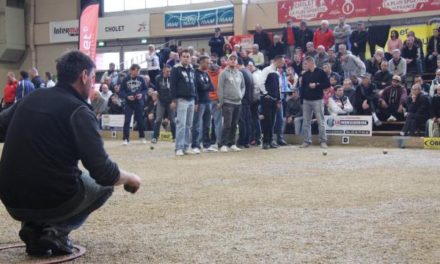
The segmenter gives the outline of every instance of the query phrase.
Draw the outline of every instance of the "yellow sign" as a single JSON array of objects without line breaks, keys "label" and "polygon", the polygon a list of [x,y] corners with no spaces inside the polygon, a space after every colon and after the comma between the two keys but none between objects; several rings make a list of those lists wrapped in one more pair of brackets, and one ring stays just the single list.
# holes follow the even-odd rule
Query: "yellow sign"
[{"label": "yellow sign", "polygon": [[424,148],[429,149],[440,149],[440,138],[424,138]]},{"label": "yellow sign", "polygon": [[173,141],[172,137],[172,133],[169,131],[161,131],[160,133],[159,140],[162,141],[166,141],[171,142]]},{"label": "yellow sign", "polygon": [[[427,47],[429,39],[433,34],[433,29],[439,28],[438,27],[438,25],[434,23],[435,24],[429,25],[423,25],[425,24],[417,25],[411,25],[403,26],[391,27],[390,31],[390,35],[393,30],[395,30],[399,33],[399,37],[402,41],[403,43],[407,38],[407,34],[410,30],[414,32],[416,37],[422,40],[424,53],[426,54],[427,50]],[[388,49],[388,44],[386,44],[386,46],[384,50],[387,51]]]}]

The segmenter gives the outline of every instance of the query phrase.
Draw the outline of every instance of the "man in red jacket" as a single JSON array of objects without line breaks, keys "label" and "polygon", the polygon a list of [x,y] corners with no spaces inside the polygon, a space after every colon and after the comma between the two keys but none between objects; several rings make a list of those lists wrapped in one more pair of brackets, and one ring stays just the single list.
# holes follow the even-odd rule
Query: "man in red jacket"
[{"label": "man in red jacket", "polygon": [[7,76],[8,80],[6,85],[4,89],[4,94],[3,101],[1,107],[1,109],[5,109],[11,106],[15,102],[15,98],[16,90],[18,85],[18,81],[15,78],[15,74],[12,72],[8,72]]},{"label": "man in red jacket", "polygon": [[315,49],[316,48],[320,45],[324,46],[326,51],[331,47],[334,45],[334,37],[333,32],[329,27],[329,23],[326,19],[321,22],[321,27],[319,28],[315,31],[313,41]]}]

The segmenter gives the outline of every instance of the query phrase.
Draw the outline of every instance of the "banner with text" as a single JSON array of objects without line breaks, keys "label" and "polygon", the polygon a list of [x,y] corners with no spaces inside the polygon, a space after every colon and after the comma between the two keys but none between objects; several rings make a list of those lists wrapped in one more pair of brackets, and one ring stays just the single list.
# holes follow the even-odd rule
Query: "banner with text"
[{"label": "banner with text", "polygon": [[440,0],[372,0],[368,1],[362,0],[291,0],[287,1],[278,1],[278,23],[285,23],[289,18],[295,21],[306,20],[324,20],[337,19],[341,16],[348,18],[361,17],[384,16],[388,15],[412,12],[431,11],[440,9]]},{"label": "banner with text", "polygon": [[164,17],[165,29],[170,30],[204,27],[216,27],[223,26],[232,25],[234,21],[234,6],[225,6],[227,7],[222,7],[210,9],[170,12],[165,12]]},{"label": "banner with text", "polygon": [[[122,130],[124,125],[125,117],[124,115],[115,115],[105,114],[101,116],[101,125],[103,130],[114,130],[119,131],[117,130]],[[134,127],[133,126],[133,118],[132,116],[130,123],[130,128]]]},{"label": "banner with text", "polygon": [[329,116],[325,116],[325,125],[327,135],[348,136],[372,136],[372,116],[335,116],[331,115]]}]

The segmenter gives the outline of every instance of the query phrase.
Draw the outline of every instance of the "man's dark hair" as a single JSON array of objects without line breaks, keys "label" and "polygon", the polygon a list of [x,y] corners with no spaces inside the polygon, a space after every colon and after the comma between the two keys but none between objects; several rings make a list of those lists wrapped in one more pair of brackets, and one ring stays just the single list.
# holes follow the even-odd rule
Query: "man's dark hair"
[{"label": "man's dark hair", "polygon": [[274,61],[275,61],[285,58],[285,56],[283,55],[277,55],[274,57]]},{"label": "man's dark hair", "polygon": [[203,55],[199,57],[198,62],[199,64],[203,61],[207,59],[210,60],[210,57]]},{"label": "man's dark hair", "polygon": [[56,66],[59,83],[66,83],[70,84],[75,82],[83,71],[86,70],[90,73],[96,67],[95,63],[91,59],[91,58],[82,52],[78,51],[71,51],[61,56],[61,57],[56,60],[57,65]]},{"label": "man's dark hair", "polygon": [[315,59],[312,57],[311,56],[307,56],[305,59],[306,61],[315,63]]},{"label": "man's dark hair", "polygon": [[45,72],[45,74],[48,80],[52,80],[52,74],[49,72]]},{"label": "man's dark hair", "polygon": [[181,52],[180,56],[184,53],[189,53],[190,55],[190,51],[187,49],[183,49]]},{"label": "man's dark hair", "polygon": [[165,64],[164,63],[163,68],[162,70],[167,69],[172,69],[171,65],[167,64]]},{"label": "man's dark hair", "polygon": [[132,66],[131,64],[130,70],[139,70],[140,68],[141,67],[137,64],[133,64]]},{"label": "man's dark hair", "polygon": [[422,78],[423,80],[422,75],[418,74],[417,74],[413,77],[416,78]]},{"label": "man's dark hair", "polygon": [[29,77],[29,75],[27,71],[22,70],[21,72],[20,70],[20,76],[24,79],[30,78]]}]

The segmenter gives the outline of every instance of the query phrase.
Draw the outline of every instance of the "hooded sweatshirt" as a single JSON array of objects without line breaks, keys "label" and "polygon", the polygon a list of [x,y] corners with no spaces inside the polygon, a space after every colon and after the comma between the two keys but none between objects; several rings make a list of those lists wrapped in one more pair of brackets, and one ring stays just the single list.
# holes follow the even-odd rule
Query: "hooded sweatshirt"
[{"label": "hooded sweatshirt", "polygon": [[228,103],[229,104],[240,105],[243,97],[245,93],[245,85],[244,78],[241,72],[237,69],[232,69],[228,67],[219,75],[218,94],[218,99],[220,104]]}]

